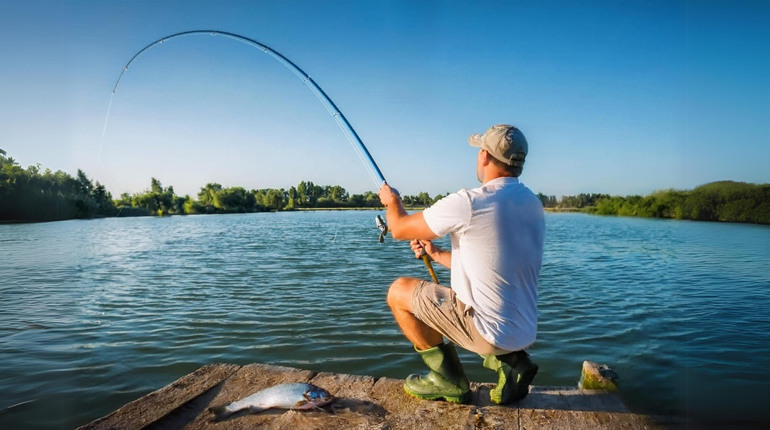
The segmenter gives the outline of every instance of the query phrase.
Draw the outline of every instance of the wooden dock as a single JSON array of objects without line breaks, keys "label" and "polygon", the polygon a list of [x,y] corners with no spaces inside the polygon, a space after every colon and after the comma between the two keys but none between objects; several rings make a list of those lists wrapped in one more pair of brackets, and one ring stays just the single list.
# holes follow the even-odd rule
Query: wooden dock
[{"label": "wooden dock", "polygon": [[[667,423],[643,415],[631,413],[616,393],[559,387],[532,387],[530,395],[515,405],[500,406],[492,404],[489,399],[490,384],[472,383],[473,401],[467,405],[413,399],[403,392],[403,380],[311,371],[265,364],[236,365],[232,364],[211,364],[203,367],[158,390],[127,404],[104,417],[79,428],[85,430],[120,429],[366,429],[653,429],[668,427]],[[271,386],[288,382],[309,382],[330,391],[337,399],[330,408],[331,412],[270,410],[259,414],[238,413],[221,422],[213,422],[209,407],[229,403]]]}]

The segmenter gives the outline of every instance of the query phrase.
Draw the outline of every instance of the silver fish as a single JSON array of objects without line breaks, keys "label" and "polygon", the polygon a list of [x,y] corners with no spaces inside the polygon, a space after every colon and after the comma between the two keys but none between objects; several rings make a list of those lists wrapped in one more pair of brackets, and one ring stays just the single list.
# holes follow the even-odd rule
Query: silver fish
[{"label": "silver fish", "polygon": [[286,383],[266,388],[240,400],[235,401],[229,404],[210,408],[215,420],[221,420],[239,411],[247,409],[252,413],[258,413],[271,408],[292,409],[308,409],[319,408],[329,404],[334,401],[334,396],[324,389],[308,383]]}]

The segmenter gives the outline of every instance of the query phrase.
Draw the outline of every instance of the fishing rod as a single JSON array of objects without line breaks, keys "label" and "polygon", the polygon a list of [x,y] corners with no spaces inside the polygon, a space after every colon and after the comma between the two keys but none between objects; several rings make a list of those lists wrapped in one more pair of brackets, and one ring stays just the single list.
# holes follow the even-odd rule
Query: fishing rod
[{"label": "fishing rod", "polygon": [[[142,54],[155,46],[175,38],[196,35],[222,36],[255,47],[274,58],[292,72],[308,86],[336,121],[356,153],[360,158],[378,189],[387,182],[380,169],[357,133],[342,112],[319,85],[302,69],[282,54],[266,45],[248,37],[229,32],[214,30],[192,30],[175,33],[161,38],[148,44],[133,55],[125,65],[114,85],[112,92],[112,98],[115,94],[122,78],[133,62]],[[423,254],[423,259],[434,281],[438,282],[427,254]],[[112,103],[111,97],[102,135],[103,140]],[[380,236],[381,243],[387,230],[386,226],[384,232]],[[377,226],[381,229],[379,222],[385,223],[378,217]]]},{"label": "fishing rod", "polygon": [[112,93],[114,97],[123,76],[133,62],[146,51],[169,40],[181,37],[197,35],[223,36],[246,44],[255,47],[274,58],[290,70],[309,87],[336,121],[360,158],[378,189],[386,182],[382,173],[367,148],[342,112],[323,90],[307,73],[286,57],[268,46],[250,38],[229,32],[214,30],[191,30],[168,35],[148,44],[140,50],[127,62],[114,85]]}]

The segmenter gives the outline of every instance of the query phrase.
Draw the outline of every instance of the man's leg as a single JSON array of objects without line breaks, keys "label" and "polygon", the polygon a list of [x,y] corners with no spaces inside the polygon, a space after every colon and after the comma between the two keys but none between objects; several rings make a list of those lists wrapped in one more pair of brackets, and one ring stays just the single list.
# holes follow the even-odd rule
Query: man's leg
[{"label": "man's leg", "polygon": [[470,399],[470,390],[469,383],[464,373],[455,348],[452,343],[444,344],[442,334],[424,323],[413,314],[412,299],[413,295],[423,281],[413,278],[399,278],[391,286],[388,292],[387,301],[399,326],[406,337],[415,345],[415,349],[430,370],[427,375],[409,375],[404,384],[404,388],[407,394],[418,398],[430,400],[442,399],[457,403],[467,403]]},{"label": "man's leg", "polygon": [[422,281],[416,278],[401,277],[397,279],[389,288],[387,296],[387,300],[396,321],[403,333],[414,345],[417,350],[425,350],[437,346],[443,342],[443,336],[438,332],[421,321],[414,316],[412,308],[412,297],[415,290]]}]

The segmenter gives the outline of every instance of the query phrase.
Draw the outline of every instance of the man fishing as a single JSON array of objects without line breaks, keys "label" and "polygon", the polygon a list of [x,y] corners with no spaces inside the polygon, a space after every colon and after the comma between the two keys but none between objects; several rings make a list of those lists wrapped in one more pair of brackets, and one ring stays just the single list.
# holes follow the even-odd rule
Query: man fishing
[{"label": "man fishing", "polygon": [[[493,403],[504,404],[524,398],[538,369],[524,350],[535,341],[537,326],[537,283],[542,260],[545,230],[543,208],[539,199],[518,180],[528,151],[528,144],[521,130],[509,125],[495,125],[482,134],[472,134],[469,139],[470,145],[479,148],[476,163],[477,178],[483,184],[478,188],[459,191],[444,198],[422,212],[407,214],[398,191],[384,183],[379,192],[392,236],[399,240],[409,240],[417,258],[424,252],[435,261],[451,270],[450,287],[411,277],[399,277],[389,288],[387,301],[402,332],[411,341],[430,371],[427,375],[409,375],[404,384],[405,392],[417,398],[465,403],[470,400],[470,388],[454,344],[483,356],[483,366],[497,372],[498,384],[489,394]],[[451,251],[442,249],[430,241],[449,234],[451,239]],[[444,343],[444,336],[451,342]]]}]

